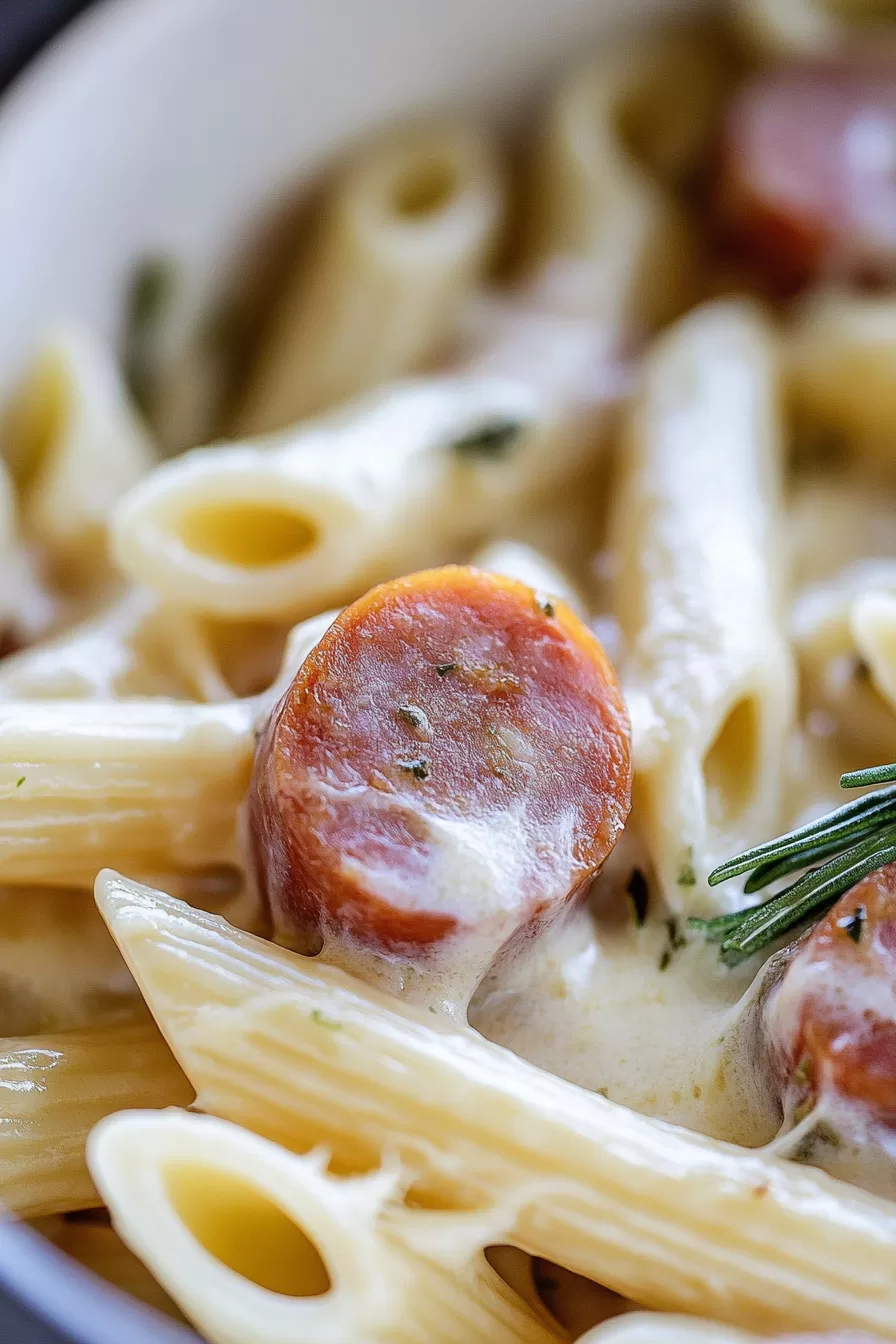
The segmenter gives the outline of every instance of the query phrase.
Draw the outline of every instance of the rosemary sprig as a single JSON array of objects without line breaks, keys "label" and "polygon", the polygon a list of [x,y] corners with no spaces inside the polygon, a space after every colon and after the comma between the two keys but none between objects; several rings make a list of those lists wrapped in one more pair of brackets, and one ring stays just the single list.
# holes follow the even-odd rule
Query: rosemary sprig
[{"label": "rosemary sprig", "polygon": [[896,859],[896,763],[841,775],[841,788],[893,784],[842,806],[826,816],[743,853],[717,867],[707,878],[712,887],[735,876],[750,873],[743,890],[747,896],[793,873],[803,873],[794,882],[758,905],[708,920],[690,919],[690,926],[700,930],[709,941],[720,944],[720,956],[727,965],[736,965],[811,918],[820,918],[840,896],[868,874]]}]

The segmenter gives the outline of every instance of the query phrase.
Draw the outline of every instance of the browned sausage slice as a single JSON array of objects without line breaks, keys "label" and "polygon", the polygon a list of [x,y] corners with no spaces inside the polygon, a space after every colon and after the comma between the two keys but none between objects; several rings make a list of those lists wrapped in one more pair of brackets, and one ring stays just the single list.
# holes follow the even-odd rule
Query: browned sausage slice
[{"label": "browned sausage slice", "polygon": [[723,224],[731,240],[778,288],[793,288],[819,277],[879,281],[896,277],[896,62],[864,62],[851,64],[787,67],[766,72],[747,82],[732,99],[725,122],[717,198]]},{"label": "browned sausage slice", "polygon": [[250,822],[259,873],[280,938],[291,942],[311,931],[416,960],[465,932],[484,934],[498,949],[514,930],[553,913],[586,885],[612,849],[629,810],[631,779],[628,723],[617,681],[599,643],[568,607],[509,578],[453,565],[382,584],[344,610],[307,658],[259,741],[250,799]]},{"label": "browned sausage slice", "polygon": [[840,899],[824,919],[799,945],[779,985],[773,990],[764,1013],[774,1057],[789,1111],[797,1113],[823,1096],[860,1105],[872,1120],[896,1127],[896,865],[890,865],[870,875]]}]

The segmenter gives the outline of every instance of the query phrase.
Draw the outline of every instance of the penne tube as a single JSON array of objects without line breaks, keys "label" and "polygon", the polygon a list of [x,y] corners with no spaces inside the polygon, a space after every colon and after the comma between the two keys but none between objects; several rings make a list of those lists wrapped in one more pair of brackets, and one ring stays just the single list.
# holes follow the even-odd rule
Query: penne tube
[{"label": "penne tube", "polygon": [[302,616],[343,601],[384,578],[442,562],[554,482],[576,476],[591,459],[602,422],[591,407],[591,429],[583,434],[579,401],[571,402],[568,367],[555,376],[553,388],[531,386],[511,377],[443,377],[397,384],[278,441],[226,446],[188,455],[155,471],[121,503],[113,529],[113,548],[120,567],[170,601],[221,617]]},{"label": "penne tube", "polygon": [[621,323],[631,334],[652,330],[684,310],[697,297],[699,281],[697,245],[684,212],[671,189],[698,166],[711,136],[728,78],[720,46],[702,33],[678,33],[658,37],[651,43],[616,43],[564,82],[543,131],[533,166],[529,234],[525,250],[525,268],[536,291],[551,295],[560,307]]},{"label": "penne tube", "polygon": [[26,649],[0,662],[0,700],[33,699],[88,699],[105,700],[140,695],[218,701],[234,698],[221,674],[206,629],[186,611],[162,604],[150,590],[134,588],[97,614],[52,639]]},{"label": "penne tube", "polygon": [[[657,1314],[638,1312],[599,1326],[582,1337],[578,1344],[758,1344],[757,1337],[715,1322],[680,1316],[662,1316]],[[860,1340],[853,1337],[854,1344],[863,1344]],[[829,1339],[829,1344],[837,1344],[836,1339]],[[808,1339],[803,1344],[811,1344]]]},{"label": "penne tube", "polygon": [[238,1127],[208,1116],[130,1111],[107,1119],[94,1130],[89,1142],[89,1165],[121,1234],[207,1338],[217,1344],[333,1344],[362,1339],[370,1344],[431,1344],[548,1344],[559,1337],[543,1311],[536,1316],[503,1282],[482,1256],[482,1245],[509,1220],[506,1211],[446,1212],[404,1207],[399,1172],[386,1170],[351,1179],[328,1174],[325,1152],[299,1157]]},{"label": "penne tube", "polygon": [[101,582],[106,558],[106,523],[113,504],[154,463],[155,455],[147,434],[127,400],[117,372],[108,354],[78,327],[59,327],[48,334],[11,398],[0,422],[0,447],[21,495],[24,533],[43,548],[62,587]]},{"label": "penne tube", "polygon": [[750,44],[762,54],[779,60],[797,57],[815,57],[841,54],[851,46],[866,47],[881,37],[886,40],[888,33],[887,19],[892,19],[894,10],[885,0],[790,0],[736,0],[734,11],[737,26]]},{"label": "penne tube", "polygon": [[869,560],[844,568],[835,580],[810,585],[796,598],[791,617],[791,638],[799,669],[802,702],[809,713],[820,712],[829,731],[846,750],[857,766],[896,752],[896,721],[890,626],[896,588],[896,564],[891,560]]},{"label": "penne tube", "polygon": [[89,1131],[100,1119],[127,1104],[150,1107],[190,1104],[192,1092],[155,1027],[147,1024],[4,1040],[0,1046],[0,1201],[20,1217],[34,1217],[100,1204],[85,1161],[85,1144]]},{"label": "penne tube", "polygon": [[742,302],[719,302],[697,309],[662,336],[650,352],[628,424],[611,524],[616,553],[615,609],[627,649],[621,673],[632,720],[636,802],[644,834],[666,899],[674,910],[697,914],[707,911],[706,876],[715,865],[774,831],[779,813],[783,753],[794,710],[794,675],[780,622],[779,536],[781,453],[775,356],[771,332],[757,311]]},{"label": "penne tube", "polygon": [[210,706],[146,699],[125,701],[0,701],[0,869],[6,882],[88,886],[110,854],[128,870],[146,874],[201,868],[205,865],[238,861],[237,810],[247,790],[254,748],[254,702],[246,701]]},{"label": "penne tube", "polygon": [[896,434],[896,380],[892,374],[896,360],[896,298],[835,292],[817,294],[804,305],[786,333],[783,347],[785,372],[795,413],[809,429],[843,437],[850,457],[866,460],[884,469],[892,460],[893,439]]},{"label": "penne tube", "polygon": [[724,1144],[637,1114],[543,1072],[478,1036],[383,995],[340,971],[236,931],[224,922],[108,872],[97,881],[97,902],[178,1060],[198,1092],[197,1106],[301,1152],[323,1141],[349,1170],[366,1170],[386,1152],[402,1157],[427,1208],[515,1207],[513,1226],[493,1240],[519,1245],[655,1309],[718,1317],[754,1330],[855,1328],[896,1340],[896,1216],[892,1204],[786,1161]]},{"label": "penne tube", "polygon": [[339,174],[324,205],[318,229],[285,285],[258,354],[233,430],[238,436],[271,433],[419,366],[433,357],[453,334],[465,301],[480,281],[494,249],[503,214],[503,182],[494,149],[486,138],[460,124],[446,123],[395,130],[352,156]]}]

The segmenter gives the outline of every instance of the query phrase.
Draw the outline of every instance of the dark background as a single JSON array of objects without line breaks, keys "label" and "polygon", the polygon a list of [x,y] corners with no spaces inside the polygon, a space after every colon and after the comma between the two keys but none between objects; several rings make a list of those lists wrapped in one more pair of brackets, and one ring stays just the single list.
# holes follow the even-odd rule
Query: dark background
[{"label": "dark background", "polygon": [[58,29],[90,4],[92,0],[0,0],[0,88],[6,85],[18,71]]}]

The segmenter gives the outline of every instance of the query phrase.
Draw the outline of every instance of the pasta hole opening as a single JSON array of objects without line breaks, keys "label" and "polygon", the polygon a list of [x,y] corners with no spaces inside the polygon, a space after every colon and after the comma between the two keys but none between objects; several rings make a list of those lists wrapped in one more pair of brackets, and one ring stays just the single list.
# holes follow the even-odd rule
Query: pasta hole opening
[{"label": "pasta hole opening", "polygon": [[714,825],[724,828],[736,822],[752,800],[760,753],[760,712],[754,696],[747,696],[740,699],[727,714],[702,761],[709,817]]},{"label": "pasta hole opening", "polygon": [[208,505],[193,510],[180,519],[178,530],[180,541],[191,552],[209,560],[250,569],[272,568],[298,560],[312,550],[318,539],[317,527],[305,517],[287,508],[276,505],[235,501]]},{"label": "pasta hole opening", "polygon": [[68,411],[69,392],[65,375],[55,360],[45,360],[23,383],[13,395],[0,423],[0,449],[15,483],[20,490],[27,491],[46,463],[52,446],[61,436]]},{"label": "pasta hole opening", "polygon": [[399,218],[408,222],[421,222],[445,209],[459,192],[459,177],[455,166],[446,160],[425,159],[413,163],[398,176],[392,187],[391,208]]},{"label": "pasta hole opening", "polygon": [[217,1166],[192,1162],[172,1161],[163,1172],[164,1185],[172,1206],[190,1233],[208,1253],[238,1275],[268,1291],[293,1298],[318,1297],[330,1291],[332,1284],[327,1268],[314,1243],[294,1221],[265,1194],[241,1178]]}]

